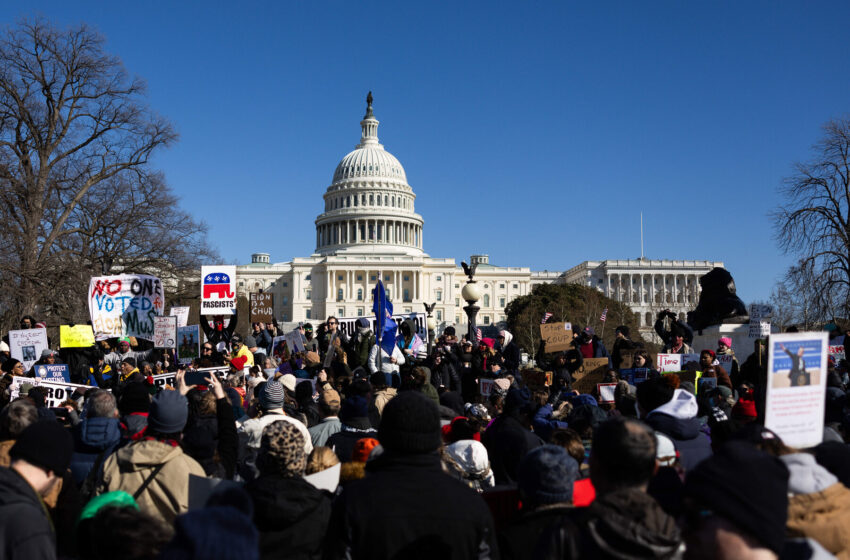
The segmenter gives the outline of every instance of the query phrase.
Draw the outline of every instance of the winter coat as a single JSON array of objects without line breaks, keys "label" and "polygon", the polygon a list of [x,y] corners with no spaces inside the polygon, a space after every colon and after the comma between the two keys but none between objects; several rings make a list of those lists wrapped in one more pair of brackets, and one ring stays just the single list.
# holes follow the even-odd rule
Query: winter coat
[{"label": "winter coat", "polygon": [[122,434],[125,439],[136,439],[137,436],[146,430],[147,426],[148,413],[144,412],[133,412],[121,418],[120,426],[122,430]]},{"label": "winter coat", "polygon": [[280,420],[292,423],[297,428],[304,438],[304,450],[307,455],[313,450],[312,440],[305,424],[291,416],[277,412],[273,413],[268,412],[258,418],[244,418],[237,423],[237,430],[239,442],[238,447],[238,473],[246,480],[253,480],[258,474],[256,462],[262,438],[262,433],[265,427],[274,422]]},{"label": "winter coat", "polygon": [[549,442],[552,431],[559,428],[568,428],[568,423],[552,419],[553,412],[552,405],[548,404],[539,407],[532,420],[532,425],[534,432],[543,440]]},{"label": "winter coat", "polygon": [[[669,346],[672,340],[672,331],[664,329],[664,316],[658,318],[654,324],[654,330],[665,344],[665,348]],[[686,345],[690,345],[693,341],[694,336],[692,328],[685,322],[681,320],[676,320],[675,324],[683,334],[683,343]],[[690,352],[681,352],[685,354]]]},{"label": "winter coat", "polygon": [[[382,348],[381,355],[380,372],[399,375],[399,366],[404,364],[406,360],[404,355],[397,345],[394,345],[392,354],[388,355]],[[370,350],[368,361],[368,366],[370,373],[374,373],[378,371],[378,351],[379,347],[376,343]],[[391,358],[395,358],[397,363],[391,363]]]},{"label": "winter coat", "polygon": [[178,514],[188,512],[189,498],[189,475],[206,476],[202,467],[193,459],[184,453],[181,447],[159,441],[146,439],[131,444],[118,450],[106,460],[98,490],[98,494],[122,489],[133,496],[159,465],[164,465],[136,500],[141,510],[171,525]]},{"label": "winter coat", "polygon": [[322,420],[316,425],[308,429],[314,449],[316,447],[325,446],[326,443],[329,437],[341,430],[341,422],[338,417],[329,417]]},{"label": "winter coat", "polygon": [[375,336],[370,329],[366,329],[358,328],[358,332],[350,342],[348,356],[348,362],[353,370],[358,367],[367,368],[370,351],[376,340]]},{"label": "winter coat", "polygon": [[[329,437],[324,445],[330,447],[335,453],[341,462],[348,462],[352,460],[355,445],[360,439],[369,438],[373,438],[377,439],[377,430],[371,427],[367,419],[351,419],[357,423],[356,427],[347,425],[343,423],[340,430]],[[367,420],[361,423],[360,420]]]},{"label": "winter coat", "polygon": [[444,473],[438,453],[399,455],[386,450],[383,455],[366,463],[366,478],[349,483],[335,501],[327,540],[328,546],[326,558],[342,558],[379,560],[393,558],[437,558],[444,560],[477,558],[482,559],[498,557],[492,516],[485,502],[476,492]]},{"label": "winter coat", "polygon": [[222,341],[228,345],[232,335],[236,329],[238,321],[238,311],[234,307],[233,314],[229,316],[229,321],[226,326],[222,326],[220,330],[215,327],[210,325],[207,317],[201,317],[200,325],[208,342],[212,344],[213,348],[217,348]]},{"label": "winter coat", "polygon": [[135,359],[137,367],[142,361],[150,361],[157,350],[150,349],[152,350],[138,351],[129,350],[123,354],[119,352],[111,352],[104,356],[104,364],[110,367],[113,372],[121,372],[121,364],[124,359],[129,358]]},{"label": "winter coat", "polygon": [[789,503],[787,525],[789,535],[793,537],[807,537],[813,539],[841,560],[850,559],[850,490],[838,481],[836,477],[816,462],[813,455],[806,453],[796,453],[779,456],[789,469]]},{"label": "winter coat", "polygon": [[497,417],[482,435],[481,441],[486,447],[497,484],[515,484],[520,461],[529,451],[544,444],[541,438],[522,425],[516,417],[504,413]]},{"label": "winter coat", "polygon": [[623,357],[634,352],[637,347],[633,341],[627,338],[617,338],[613,345],[611,353],[612,364],[614,369],[619,371],[622,366]]},{"label": "winter coat", "polygon": [[373,403],[379,414],[382,414],[383,408],[391,399],[397,395],[397,389],[389,387],[383,390],[377,391],[374,395],[374,399]]},{"label": "winter coat", "polygon": [[331,498],[329,494],[318,489],[301,477],[284,477],[274,474],[264,474],[247,485],[246,489],[252,500],[254,507],[254,522],[260,533],[260,559],[275,559],[284,557],[292,560],[321,558],[323,543],[331,513]]},{"label": "winter coat", "polygon": [[117,447],[121,440],[120,424],[118,418],[86,417],[74,428],[74,452],[71,460],[70,467],[74,480],[79,487],[85,480],[93,466],[98,462],[101,467],[109,455]]},{"label": "winter coat", "polygon": [[[541,538],[550,537],[565,525],[569,527],[573,533],[577,533],[577,529],[573,528],[572,516],[577,512],[574,507],[564,505],[533,511],[523,512],[520,516],[511,521],[507,527],[499,532],[499,544],[501,559],[506,560],[513,560],[543,558],[543,556],[536,556],[536,549]],[[575,557],[575,552],[557,557],[571,558]]]},{"label": "winter coat", "polygon": [[704,459],[710,457],[712,453],[710,440],[706,434],[701,431],[701,425],[697,417],[698,406],[694,395],[682,389],[676,389],[673,398],[668,402],[650,412],[644,420],[651,427],[671,439],[680,456],[681,464],[686,471],[691,469]]},{"label": "winter coat", "polygon": [[519,348],[513,340],[513,335],[507,331],[500,331],[500,334],[505,337],[504,343],[500,351],[503,359],[503,368],[509,372],[516,372],[519,368],[521,360]]},{"label": "winter coat", "polygon": [[450,391],[460,391],[460,377],[457,371],[451,363],[447,361],[441,361],[441,363],[431,369],[431,382],[437,389],[442,386],[446,387]]},{"label": "winter coat", "polygon": [[238,439],[232,407],[226,398],[216,399],[216,414],[189,420],[183,434],[183,442],[186,452],[200,464],[208,476],[213,476],[217,478],[233,478],[236,468],[238,445]]},{"label": "winter coat", "polygon": [[54,532],[44,504],[35,491],[25,479],[11,468],[0,467],[0,517],[3,521],[0,525],[0,557],[11,560],[39,560],[56,558],[56,549]]},{"label": "winter coat", "polygon": [[[592,345],[593,353],[593,358],[608,358],[608,368],[610,369],[612,366],[612,360],[602,340],[598,336],[594,335],[591,339],[590,344]],[[581,346],[580,343],[577,347],[579,354],[583,356],[581,353]]]}]

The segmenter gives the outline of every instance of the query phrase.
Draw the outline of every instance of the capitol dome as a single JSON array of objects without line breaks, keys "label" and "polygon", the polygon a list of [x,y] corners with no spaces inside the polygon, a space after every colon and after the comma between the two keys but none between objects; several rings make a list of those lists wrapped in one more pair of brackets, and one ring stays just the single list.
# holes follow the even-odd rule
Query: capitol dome
[{"label": "capitol dome", "polygon": [[332,182],[324,194],[325,211],[316,218],[316,253],[322,255],[346,254],[353,253],[423,255],[422,234],[423,218],[414,212],[415,194],[408,184],[404,169],[400,162],[379,143],[377,133],[379,121],[374,118],[371,91],[367,98],[367,110],[362,122],[360,143],[340,161],[335,170]]}]

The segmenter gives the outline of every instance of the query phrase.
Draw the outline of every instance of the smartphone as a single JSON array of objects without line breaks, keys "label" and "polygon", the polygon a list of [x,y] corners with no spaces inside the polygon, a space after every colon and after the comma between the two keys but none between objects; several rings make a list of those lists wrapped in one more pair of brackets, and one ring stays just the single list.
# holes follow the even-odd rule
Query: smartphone
[{"label": "smartphone", "polygon": [[207,378],[210,376],[215,374],[209,371],[187,371],[184,377],[184,381],[186,385],[200,385],[207,386],[208,384]]}]

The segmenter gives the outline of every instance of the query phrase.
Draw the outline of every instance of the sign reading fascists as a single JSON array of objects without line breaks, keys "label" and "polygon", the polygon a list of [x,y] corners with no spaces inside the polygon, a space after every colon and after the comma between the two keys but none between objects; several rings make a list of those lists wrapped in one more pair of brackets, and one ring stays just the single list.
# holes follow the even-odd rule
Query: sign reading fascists
[{"label": "sign reading fascists", "polygon": [[202,277],[200,311],[200,315],[233,315],[236,311],[236,267],[231,265],[218,265],[214,266],[201,266]]}]

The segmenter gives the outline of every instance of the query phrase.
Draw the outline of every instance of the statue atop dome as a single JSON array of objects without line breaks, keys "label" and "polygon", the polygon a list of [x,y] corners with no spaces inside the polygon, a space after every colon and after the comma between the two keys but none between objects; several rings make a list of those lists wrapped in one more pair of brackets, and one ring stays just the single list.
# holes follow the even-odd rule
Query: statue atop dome
[{"label": "statue atop dome", "polygon": [[373,110],[372,106],[373,98],[372,93],[370,90],[367,95],[366,102],[367,100],[367,110],[366,114],[363,119],[366,119],[373,118]]}]

